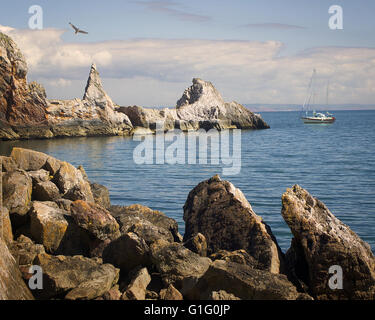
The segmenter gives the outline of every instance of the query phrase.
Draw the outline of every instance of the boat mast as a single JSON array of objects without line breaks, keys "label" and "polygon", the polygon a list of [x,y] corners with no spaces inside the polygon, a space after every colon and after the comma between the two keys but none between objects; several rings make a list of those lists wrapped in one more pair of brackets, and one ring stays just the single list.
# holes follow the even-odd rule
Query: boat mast
[{"label": "boat mast", "polygon": [[[307,95],[305,100],[303,106],[302,110],[305,110],[305,106],[309,104],[310,101],[313,94],[313,90],[311,90],[313,84],[313,80],[316,73],[316,69],[314,67],[313,71],[312,76],[311,76],[308,88],[308,92],[309,94]],[[308,111],[309,110],[306,110],[306,116]]]}]

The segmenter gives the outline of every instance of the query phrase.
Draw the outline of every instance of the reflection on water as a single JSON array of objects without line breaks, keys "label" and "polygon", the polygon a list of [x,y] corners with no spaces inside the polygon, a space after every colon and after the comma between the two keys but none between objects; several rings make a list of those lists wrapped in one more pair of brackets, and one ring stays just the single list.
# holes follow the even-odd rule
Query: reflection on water
[{"label": "reflection on water", "polygon": [[[289,247],[291,236],[289,229],[281,217],[281,196],[285,189],[297,183],[322,200],[338,218],[347,224],[375,249],[375,151],[373,147],[375,136],[373,125],[375,118],[375,111],[335,112],[336,122],[329,125],[306,125],[301,122],[297,112],[264,113],[263,117],[271,126],[270,130],[242,131],[241,174],[223,177],[242,190],[256,213],[262,216],[271,227],[284,251]],[[19,146],[44,152],[71,163],[76,166],[83,165],[91,181],[106,185],[110,190],[112,203],[128,205],[135,203],[140,203],[164,212],[169,216],[176,219],[183,234],[184,228],[182,208],[191,189],[200,182],[222,171],[222,165],[167,165],[136,165],[133,160],[133,150],[140,143],[128,137],[94,137],[92,138],[71,138],[47,140],[0,142],[0,154],[9,154],[13,146]]]}]

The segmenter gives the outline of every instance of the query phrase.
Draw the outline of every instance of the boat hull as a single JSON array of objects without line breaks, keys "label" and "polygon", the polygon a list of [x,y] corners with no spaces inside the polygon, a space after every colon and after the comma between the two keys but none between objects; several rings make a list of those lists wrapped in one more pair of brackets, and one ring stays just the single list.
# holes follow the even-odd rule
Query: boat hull
[{"label": "boat hull", "polygon": [[335,122],[335,118],[334,117],[330,117],[325,119],[312,118],[306,117],[301,117],[302,121],[307,124],[324,124],[331,123]]}]

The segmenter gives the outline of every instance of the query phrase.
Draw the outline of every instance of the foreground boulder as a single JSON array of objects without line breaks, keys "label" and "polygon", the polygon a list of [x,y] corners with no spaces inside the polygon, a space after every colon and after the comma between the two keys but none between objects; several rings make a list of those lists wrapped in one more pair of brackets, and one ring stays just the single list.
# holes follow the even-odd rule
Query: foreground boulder
[{"label": "foreground boulder", "polygon": [[119,270],[109,264],[102,264],[100,259],[92,258],[85,258],[81,256],[65,257],[67,256],[53,256],[46,254],[38,254],[33,263],[39,266],[43,269],[43,290],[39,290],[37,293],[38,298],[44,299],[57,298],[66,298],[71,300],[82,299],[93,299],[102,295],[109,290],[113,285],[117,283],[119,276]]},{"label": "foreground boulder", "polygon": [[129,232],[114,240],[109,243],[104,249],[102,256],[105,263],[109,263],[121,269],[122,272],[127,273],[139,266],[147,266],[151,264],[150,259],[150,249],[143,238],[141,238],[137,235],[135,233]]},{"label": "foreground boulder", "polygon": [[108,239],[112,240],[117,238],[120,236],[119,225],[113,217],[107,210],[100,206],[96,204],[87,202],[80,200],[76,200],[71,205],[71,216],[74,220],[77,225],[86,230],[94,237],[98,239],[103,241]]},{"label": "foreground boulder", "polygon": [[[282,216],[290,228],[294,237],[292,245],[287,254],[287,260],[296,277],[308,286],[310,294],[318,299],[375,299],[375,259],[369,245],[358,237],[349,227],[336,218],[322,202],[312,196],[305,190],[296,184],[282,195]],[[329,280],[333,275],[329,271],[331,266],[338,266],[342,268],[343,276],[343,288],[330,289]]]},{"label": "foreground boulder", "polygon": [[28,174],[25,171],[17,169],[17,170],[10,172],[5,173],[2,178],[3,192],[3,204],[9,211],[10,215],[15,224],[23,224],[26,219],[26,215],[30,208],[31,204],[32,184],[32,180]]},{"label": "foreground boulder", "polygon": [[151,244],[151,254],[152,262],[160,273],[164,283],[167,287],[171,284],[178,290],[186,291],[205,273],[212,261],[208,258],[202,257],[186,248],[182,244],[176,243],[169,243],[161,240]]},{"label": "foreground boulder", "polygon": [[64,198],[74,201],[77,200],[81,200],[90,202],[94,202],[94,198],[91,190],[89,182],[84,179],[82,172],[69,163],[65,162],[61,162],[60,168],[59,169],[52,180],[56,184],[60,191],[64,196]]},{"label": "foreground boulder", "polygon": [[184,206],[184,220],[186,224],[185,231],[184,240],[188,240],[197,233],[203,234],[207,241],[208,255],[220,250],[225,250],[232,251],[240,249],[246,250],[257,262],[257,268],[269,271],[273,273],[279,273],[283,268],[283,255],[269,226],[263,222],[261,218],[255,214],[250,205],[240,190],[234,187],[230,182],[221,180],[219,176],[214,177],[197,185],[189,194],[186,202]]},{"label": "foreground boulder", "polygon": [[32,236],[37,243],[42,244],[49,253],[53,253],[57,252],[68,228],[68,222],[65,217],[65,212],[60,209],[55,203],[51,202],[42,202],[34,201],[30,213],[30,232]]},{"label": "foreground boulder", "polygon": [[148,272],[146,268],[141,268],[143,269],[138,270],[128,286],[122,296],[122,300],[145,300],[146,294],[146,289],[149,284],[151,281],[151,277]]},{"label": "foreground boulder", "polygon": [[32,294],[22,278],[21,273],[15,260],[4,241],[0,237],[0,300],[33,300],[34,298]]},{"label": "foreground boulder", "polygon": [[218,292],[223,290],[227,293],[231,294],[235,297],[246,300],[294,300],[301,297],[292,283],[288,281],[286,275],[275,274],[265,271],[254,269],[248,266],[231,262],[227,262],[222,260],[216,260],[210,266],[205,274],[201,277],[197,283],[187,294],[188,299],[208,299],[212,298],[213,292]]},{"label": "foreground boulder", "polygon": [[[1,207],[0,205],[0,230],[2,237],[2,238],[8,246],[12,243],[13,239],[13,234],[10,217],[9,216],[9,212],[7,208],[5,207]],[[0,198],[1,200],[1,196],[0,194]]]},{"label": "foreground boulder", "polygon": [[151,209],[145,206],[137,204],[129,206],[111,206],[110,211],[119,223],[122,235],[128,232],[133,232],[143,237],[146,241],[151,243],[159,238],[172,242],[175,241],[180,241],[180,235],[178,231],[178,223],[173,219],[168,217],[163,213],[159,211]]}]

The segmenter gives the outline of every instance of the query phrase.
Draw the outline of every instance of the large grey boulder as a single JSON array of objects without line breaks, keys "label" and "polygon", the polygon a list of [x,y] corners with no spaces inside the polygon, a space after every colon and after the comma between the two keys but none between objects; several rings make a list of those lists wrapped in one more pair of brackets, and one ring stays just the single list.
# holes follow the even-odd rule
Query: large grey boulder
[{"label": "large grey boulder", "polygon": [[[289,267],[297,278],[307,285],[310,294],[318,299],[368,299],[373,300],[375,296],[375,258],[369,245],[347,226],[334,216],[326,206],[319,200],[310,195],[307,191],[296,184],[282,195],[282,216],[292,231],[294,238],[291,246],[286,255]],[[337,266],[342,268],[343,284],[343,289],[330,286],[329,282],[337,270],[330,274],[330,267]]]},{"label": "large grey boulder", "polygon": [[197,233],[203,234],[207,242],[208,254],[214,253],[220,250],[225,250],[232,251],[240,249],[246,250],[257,262],[257,268],[269,271],[273,273],[283,272],[283,255],[269,226],[253,211],[251,206],[241,191],[233,186],[230,182],[221,180],[219,176],[214,177],[199,184],[189,193],[187,200],[184,206],[184,211],[185,231],[184,240],[188,240]]}]

